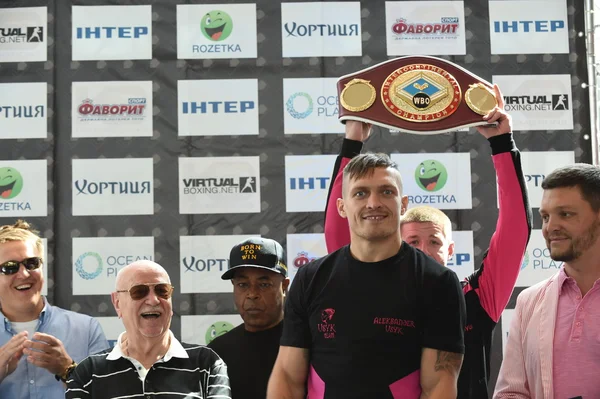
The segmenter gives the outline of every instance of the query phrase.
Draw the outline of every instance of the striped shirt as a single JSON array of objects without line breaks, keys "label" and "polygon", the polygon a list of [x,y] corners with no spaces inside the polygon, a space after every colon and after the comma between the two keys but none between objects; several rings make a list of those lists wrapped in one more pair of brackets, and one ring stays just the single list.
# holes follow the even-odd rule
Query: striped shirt
[{"label": "striped shirt", "polygon": [[216,353],[205,346],[191,345],[179,342],[171,333],[171,345],[164,357],[155,363],[146,371],[139,362],[125,356],[121,350],[121,336],[113,349],[90,356],[80,363],[71,375],[67,383],[66,399],[83,399],[94,398],[99,399],[112,398],[127,399],[131,398],[198,399],[231,399],[229,380],[226,365]]}]

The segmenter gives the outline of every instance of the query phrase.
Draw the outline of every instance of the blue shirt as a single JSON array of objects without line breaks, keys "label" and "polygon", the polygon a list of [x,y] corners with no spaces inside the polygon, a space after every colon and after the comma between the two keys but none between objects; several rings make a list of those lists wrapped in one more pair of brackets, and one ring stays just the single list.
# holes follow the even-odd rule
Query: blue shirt
[{"label": "blue shirt", "polygon": [[[39,317],[36,331],[51,335],[61,340],[69,356],[76,362],[80,362],[91,354],[97,353],[109,348],[108,343],[98,321],[92,317],[52,306],[44,299],[45,305]],[[3,380],[0,384],[0,398],[21,399],[65,399],[65,387],[61,381],[56,381],[55,377],[48,370],[30,364],[23,355],[15,371]],[[0,346],[4,345],[16,334],[12,329],[11,322],[2,315],[4,324],[0,331]],[[29,331],[30,340],[33,334]]]}]

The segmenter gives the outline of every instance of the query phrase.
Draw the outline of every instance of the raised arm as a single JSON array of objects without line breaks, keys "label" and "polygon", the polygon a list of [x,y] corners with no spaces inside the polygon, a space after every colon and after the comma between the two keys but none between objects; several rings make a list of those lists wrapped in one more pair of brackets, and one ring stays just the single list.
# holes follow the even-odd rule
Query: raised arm
[{"label": "raised arm", "polygon": [[522,169],[520,153],[514,142],[511,131],[511,118],[503,109],[503,103],[501,94],[496,85],[497,94],[499,99],[499,106],[489,114],[487,119],[491,122],[498,122],[498,128],[479,128],[480,132],[488,139],[492,148],[492,155],[498,183],[498,191],[499,211],[496,230],[491,239],[490,246],[484,258],[482,266],[474,275],[469,284],[465,288],[465,292],[473,288],[478,295],[481,305],[493,321],[497,323],[510,298],[516,283],[524,253],[529,240],[532,227],[532,214],[528,198],[526,185]]},{"label": "raised arm", "polygon": [[292,347],[281,346],[268,384],[267,399],[301,399],[305,397],[305,388],[308,375],[310,353],[308,349]]},{"label": "raised arm", "polygon": [[328,194],[325,211],[325,237],[328,253],[331,253],[344,246],[350,244],[350,233],[347,219],[341,217],[338,212],[336,203],[338,198],[342,198],[342,192],[343,170],[353,157],[359,154],[362,149],[364,140],[368,139],[370,132],[370,125],[361,122],[353,121],[347,121],[345,126],[346,132],[341,151],[337,158],[335,163]]}]

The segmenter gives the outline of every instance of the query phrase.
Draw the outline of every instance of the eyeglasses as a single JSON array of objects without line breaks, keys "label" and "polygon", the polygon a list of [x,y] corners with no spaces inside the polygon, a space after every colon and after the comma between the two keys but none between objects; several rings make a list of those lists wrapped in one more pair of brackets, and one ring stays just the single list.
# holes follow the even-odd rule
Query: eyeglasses
[{"label": "eyeglasses", "polygon": [[20,261],[16,261],[12,260],[0,264],[0,273],[5,275],[9,275],[16,274],[19,270],[21,264],[27,269],[25,270],[31,271],[39,268],[43,263],[42,258],[38,257],[31,257]]},{"label": "eyeglasses", "polygon": [[131,299],[135,300],[139,300],[145,298],[149,294],[151,285],[154,289],[154,292],[158,298],[168,300],[172,295],[174,288],[171,284],[165,283],[157,283],[155,284],[144,284],[136,285],[132,286],[129,290],[117,290],[116,292],[120,293],[125,292],[129,292]]}]

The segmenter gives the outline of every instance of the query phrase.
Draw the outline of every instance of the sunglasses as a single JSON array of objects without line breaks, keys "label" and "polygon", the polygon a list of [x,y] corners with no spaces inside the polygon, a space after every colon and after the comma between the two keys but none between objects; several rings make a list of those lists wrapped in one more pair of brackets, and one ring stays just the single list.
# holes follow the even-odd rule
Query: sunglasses
[{"label": "sunglasses", "polygon": [[116,292],[120,293],[124,292],[128,292],[132,300],[139,300],[144,298],[148,295],[150,291],[150,287],[154,287],[154,292],[156,296],[162,299],[168,300],[172,295],[174,288],[171,284],[165,283],[158,283],[154,284],[144,284],[136,285],[132,286],[129,290],[117,290]]},{"label": "sunglasses", "polygon": [[25,268],[26,270],[31,271],[40,268],[43,263],[42,258],[38,257],[30,257],[32,258],[27,258],[21,261],[17,261],[11,260],[0,264],[0,274],[9,275],[16,274],[19,270],[21,263]]}]

